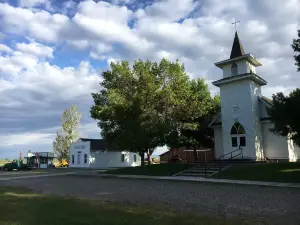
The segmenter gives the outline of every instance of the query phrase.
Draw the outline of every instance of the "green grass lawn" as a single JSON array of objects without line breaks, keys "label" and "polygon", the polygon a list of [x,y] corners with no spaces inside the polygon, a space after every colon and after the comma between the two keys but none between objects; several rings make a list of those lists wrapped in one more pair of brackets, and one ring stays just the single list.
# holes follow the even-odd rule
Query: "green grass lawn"
[{"label": "green grass lawn", "polygon": [[188,164],[174,163],[166,163],[164,164],[159,164],[145,165],[144,167],[138,166],[140,167],[134,167],[118,168],[120,169],[106,171],[105,173],[109,174],[130,175],[139,175],[160,176],[170,176],[180,172],[191,167],[192,165]]},{"label": "green grass lawn", "polygon": [[300,183],[300,163],[266,163],[264,164],[255,164],[239,165],[235,165],[223,171],[219,174],[214,175],[213,178],[232,179],[245,180],[262,181],[277,182],[281,182]]},{"label": "green grass lawn", "polygon": [[0,224],[5,225],[86,225],[142,225],[169,225],[173,224],[188,225],[231,225],[254,224],[274,224],[275,221],[263,219],[262,223],[257,223],[257,221],[239,218],[223,219],[214,218],[195,214],[180,212],[174,212],[160,208],[151,208],[143,206],[134,206],[100,202],[95,200],[89,200],[61,197],[57,197],[39,194],[29,191],[23,189],[7,188],[0,187]]}]

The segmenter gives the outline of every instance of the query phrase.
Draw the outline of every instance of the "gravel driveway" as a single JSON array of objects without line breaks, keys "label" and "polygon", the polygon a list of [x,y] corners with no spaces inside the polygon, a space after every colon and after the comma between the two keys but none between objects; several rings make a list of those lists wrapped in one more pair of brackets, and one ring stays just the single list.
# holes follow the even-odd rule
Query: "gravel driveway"
[{"label": "gravel driveway", "polygon": [[246,217],[269,217],[276,222],[276,218],[287,218],[286,224],[300,224],[300,189],[250,186],[242,185],[214,184],[210,184],[186,182],[128,179],[112,178],[101,178],[70,176],[66,176],[35,178],[25,180],[14,180],[3,182],[0,181],[0,185],[11,186],[19,186],[26,187],[39,192],[50,194],[97,199],[104,201],[151,205],[161,207],[166,207],[175,210],[196,212],[209,215],[217,215],[223,217],[245,216]]}]

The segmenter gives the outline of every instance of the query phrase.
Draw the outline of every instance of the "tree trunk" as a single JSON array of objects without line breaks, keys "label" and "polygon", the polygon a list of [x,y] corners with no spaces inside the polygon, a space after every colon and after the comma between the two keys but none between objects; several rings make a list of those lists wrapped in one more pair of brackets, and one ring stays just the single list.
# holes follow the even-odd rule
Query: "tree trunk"
[{"label": "tree trunk", "polygon": [[151,163],[151,159],[152,159],[150,154],[149,153],[148,151],[147,154],[147,161],[149,166]]},{"label": "tree trunk", "polygon": [[195,145],[193,148],[194,152],[193,150],[194,154],[194,161],[197,161],[198,158],[197,153],[197,148]]},{"label": "tree trunk", "polygon": [[144,153],[143,151],[139,153],[141,158],[141,166],[145,166],[145,162]]},{"label": "tree trunk", "polygon": [[147,152],[147,158],[148,164],[149,166],[152,162],[152,156],[154,149],[148,149]]}]

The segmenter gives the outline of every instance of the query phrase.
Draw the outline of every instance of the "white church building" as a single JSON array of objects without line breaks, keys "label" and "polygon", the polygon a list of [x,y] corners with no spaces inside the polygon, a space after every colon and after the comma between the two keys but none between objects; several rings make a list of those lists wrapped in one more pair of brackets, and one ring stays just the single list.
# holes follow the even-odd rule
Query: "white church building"
[{"label": "white church building", "polygon": [[115,146],[110,145],[102,139],[94,139],[80,138],[77,142],[73,143],[70,147],[70,152],[69,167],[76,168],[97,168],[101,169],[110,168],[128,167],[141,166],[141,157],[137,153],[121,150]]},{"label": "white church building", "polygon": [[220,88],[221,111],[214,119],[209,126],[214,129],[215,145],[215,154],[216,158],[228,154],[225,158],[229,158],[231,152],[241,148],[244,159],[259,160],[282,160],[295,161],[300,160],[300,148],[295,145],[292,141],[286,137],[276,135],[269,130],[274,126],[269,118],[266,108],[272,107],[272,100],[261,95],[261,87],[268,84],[266,80],[256,74],[256,67],[263,66],[252,54],[245,54],[243,47],[236,31],[231,53],[230,58],[214,64],[223,71],[223,78],[212,83],[214,85]]}]

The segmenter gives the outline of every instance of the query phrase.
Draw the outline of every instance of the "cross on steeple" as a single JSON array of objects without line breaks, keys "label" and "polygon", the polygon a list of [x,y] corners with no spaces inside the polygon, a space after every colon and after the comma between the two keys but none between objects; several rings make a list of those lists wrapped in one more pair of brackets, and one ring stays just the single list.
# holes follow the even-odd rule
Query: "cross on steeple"
[{"label": "cross on steeple", "polygon": [[240,22],[241,21],[233,21],[235,22],[231,23],[235,25],[235,30],[237,31],[237,27],[236,24]]}]

